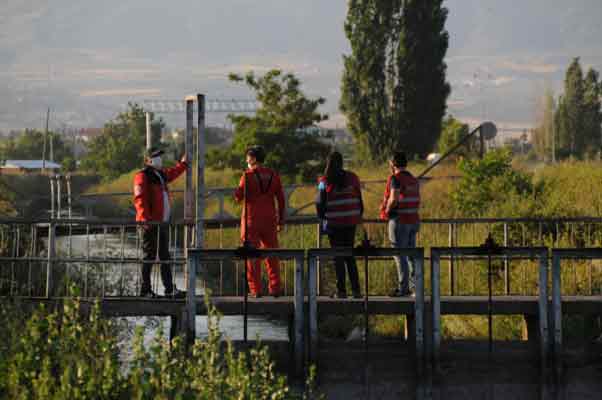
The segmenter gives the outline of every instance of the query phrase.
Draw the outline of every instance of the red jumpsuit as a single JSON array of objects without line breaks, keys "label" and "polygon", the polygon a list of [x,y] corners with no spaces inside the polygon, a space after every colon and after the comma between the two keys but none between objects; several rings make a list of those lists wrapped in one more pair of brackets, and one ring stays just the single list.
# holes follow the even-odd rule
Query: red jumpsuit
[{"label": "red jumpsuit", "polygon": [[[240,202],[244,200],[245,194],[245,181],[247,185],[247,193],[246,208],[243,201],[243,209],[241,219],[241,241],[247,240],[252,245],[257,248],[278,248],[277,225],[284,220],[285,212],[285,202],[283,190],[279,175],[271,169],[259,166],[258,167],[246,170],[240,180],[239,185],[234,194],[235,199]],[[261,258],[253,261],[249,260],[247,264],[247,278],[251,294],[261,294]],[[269,294],[275,294],[280,292],[281,285],[280,281],[279,260],[275,258],[268,258],[266,263],[269,281]],[[276,208],[274,199],[278,204],[278,211]]]}]

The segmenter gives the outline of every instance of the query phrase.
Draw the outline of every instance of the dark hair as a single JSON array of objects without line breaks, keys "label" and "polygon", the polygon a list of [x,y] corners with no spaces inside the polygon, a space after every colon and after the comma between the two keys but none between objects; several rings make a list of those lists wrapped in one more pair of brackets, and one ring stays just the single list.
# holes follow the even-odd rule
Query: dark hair
[{"label": "dark hair", "polygon": [[343,158],[341,153],[334,151],[328,156],[324,174],[328,182],[336,187],[340,187],[344,185],[344,181],[345,175],[343,168]]},{"label": "dark hair", "polygon": [[266,153],[265,155],[265,151],[262,146],[256,145],[249,147],[246,152],[246,155],[249,155],[255,158],[257,162],[263,163],[265,159]]},{"label": "dark hair", "polygon": [[405,168],[407,165],[407,158],[405,153],[403,152],[396,152],[391,156],[391,161],[395,167],[400,168]]}]

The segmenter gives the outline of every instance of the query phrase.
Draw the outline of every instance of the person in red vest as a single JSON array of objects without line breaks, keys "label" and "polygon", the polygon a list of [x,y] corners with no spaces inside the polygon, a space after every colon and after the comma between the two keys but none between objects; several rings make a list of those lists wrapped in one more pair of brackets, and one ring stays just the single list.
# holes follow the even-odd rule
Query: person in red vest
[{"label": "person in red vest", "polygon": [[[275,248],[279,247],[277,235],[284,223],[286,214],[284,194],[280,178],[277,172],[262,165],[265,160],[265,150],[260,146],[253,146],[246,150],[247,168],[241,177],[239,185],[235,190],[234,197],[237,202],[243,202],[243,208],[241,216],[241,242],[246,242],[256,248]],[[262,293],[261,284],[261,259],[247,260],[247,279],[249,287],[249,296],[254,297],[260,297]],[[281,295],[281,286],[279,262],[278,258],[267,258],[268,288],[270,295],[277,297]]]},{"label": "person in red vest", "polygon": [[[419,182],[407,169],[407,159],[404,152],[395,152],[389,163],[391,174],[388,178],[380,210],[380,218],[388,220],[388,229],[389,239],[393,247],[404,248],[416,247],[416,236],[419,231],[420,223],[419,215],[420,197]],[[397,257],[395,259],[397,269],[399,286],[392,292],[390,296],[406,296],[412,294],[413,284],[413,260],[409,257]]]},{"label": "person in red vest", "polygon": [[[356,227],[362,221],[363,205],[360,182],[359,178],[352,172],[343,169],[343,158],[341,153],[335,151],[329,155],[324,175],[319,178],[318,189],[318,197],[316,201],[317,214],[322,221],[322,231],[327,234],[331,247],[354,247]],[[337,281],[337,290],[332,297],[341,298],[347,298],[345,267],[346,265],[354,298],[361,298],[357,265],[354,257],[335,257],[335,266]]]},{"label": "person in red vest", "polygon": [[[143,259],[147,261],[155,261],[157,258],[162,261],[168,261],[170,257],[168,240],[169,228],[168,224],[171,214],[168,184],[181,175],[188,167],[186,155],[172,168],[162,168],[162,159],[163,151],[152,147],[145,153],[145,168],[136,173],[134,180],[134,204],[136,211],[136,222],[159,222],[163,224],[141,225],[142,237]],[[184,292],[178,290],[173,283],[170,263],[161,263],[161,275],[165,296],[172,297],[184,297]],[[144,263],[142,267],[142,284],[140,296],[153,298],[158,296],[151,289],[151,263]]]}]

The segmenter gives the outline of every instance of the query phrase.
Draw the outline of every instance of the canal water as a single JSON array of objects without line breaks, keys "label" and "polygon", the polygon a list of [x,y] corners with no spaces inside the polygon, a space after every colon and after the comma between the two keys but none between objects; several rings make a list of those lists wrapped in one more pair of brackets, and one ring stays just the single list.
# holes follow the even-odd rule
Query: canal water
[{"label": "canal water", "polygon": [[[122,257],[127,258],[140,257],[139,241],[134,234],[126,235],[123,244],[119,235],[107,234],[91,234],[87,235],[59,236],[56,241],[56,250],[59,255],[66,255],[71,254],[72,257]],[[105,294],[113,296],[123,293],[134,296],[138,291],[140,275],[140,264],[107,263],[100,266],[93,266],[82,263],[70,265],[70,273],[76,274],[81,278],[86,276],[84,268],[88,268],[88,286],[98,288],[98,280],[105,276]],[[261,317],[249,316],[248,321],[248,337],[253,339],[258,337],[263,341],[288,341],[288,328],[286,322]],[[222,316],[220,320],[220,330],[224,336],[232,340],[243,340],[243,316]],[[153,318],[138,317],[126,319],[135,325],[143,325],[149,328],[149,337],[155,333],[159,323],[163,323],[164,331],[169,332],[170,318],[153,317]],[[196,331],[198,337],[205,337],[208,332],[207,316],[196,316]],[[151,274],[153,289],[159,295],[164,295],[164,289],[160,279],[158,264]],[[179,289],[185,289],[184,274],[182,266],[177,266],[173,268],[174,282]],[[203,289],[200,278],[197,282],[196,295],[203,295]],[[181,255],[181,249],[171,249],[172,255]]]}]

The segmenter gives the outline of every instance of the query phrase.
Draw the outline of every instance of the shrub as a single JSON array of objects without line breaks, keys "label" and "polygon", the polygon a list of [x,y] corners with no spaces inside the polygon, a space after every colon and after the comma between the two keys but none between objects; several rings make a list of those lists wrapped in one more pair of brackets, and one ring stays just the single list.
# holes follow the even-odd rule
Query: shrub
[{"label": "shrub", "polygon": [[87,317],[82,317],[82,307],[78,300],[65,301],[62,313],[49,311],[41,306],[27,319],[19,319],[18,305],[6,302],[0,305],[0,331],[3,335],[0,341],[0,398],[23,399],[216,399],[288,399],[305,398],[312,393],[310,389],[303,395],[292,393],[285,378],[276,372],[266,347],[258,346],[248,352],[236,352],[231,342],[222,342],[218,328],[219,317],[214,309],[209,312],[209,334],[206,340],[197,340],[190,349],[186,348],[181,337],[169,341],[160,333],[147,348],[144,344],[144,328],[137,329],[133,342],[133,355],[127,363],[121,360],[114,326],[110,321],[100,318],[98,303],[93,307]]}]

